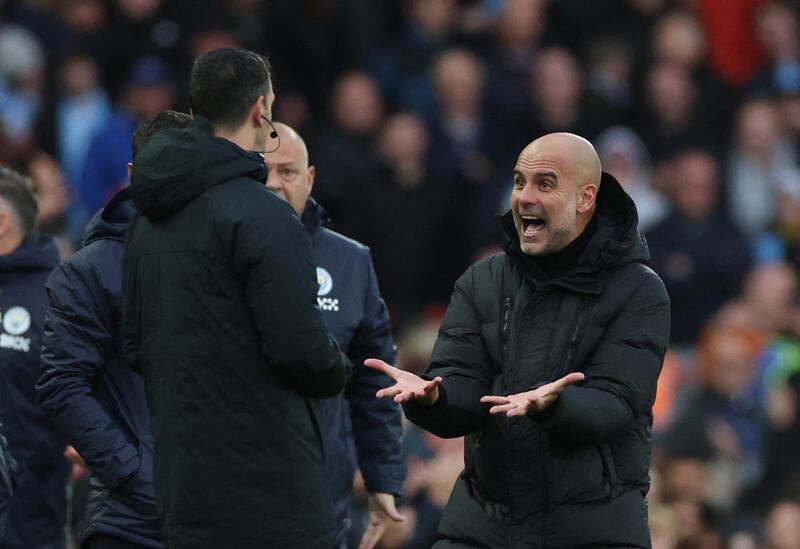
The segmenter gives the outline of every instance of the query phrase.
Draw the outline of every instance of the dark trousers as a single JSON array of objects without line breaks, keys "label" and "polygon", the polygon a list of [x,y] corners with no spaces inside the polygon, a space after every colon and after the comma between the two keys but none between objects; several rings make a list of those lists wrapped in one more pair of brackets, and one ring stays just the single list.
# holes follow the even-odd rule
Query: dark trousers
[{"label": "dark trousers", "polygon": [[82,549],[148,549],[147,547],[127,541],[100,534],[93,536],[85,541],[82,546]]}]

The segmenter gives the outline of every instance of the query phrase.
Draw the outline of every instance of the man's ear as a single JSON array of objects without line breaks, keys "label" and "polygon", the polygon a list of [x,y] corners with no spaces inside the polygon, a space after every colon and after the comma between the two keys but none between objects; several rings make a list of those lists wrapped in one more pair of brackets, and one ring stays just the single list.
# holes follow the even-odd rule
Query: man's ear
[{"label": "man's ear", "polygon": [[577,213],[584,213],[590,211],[595,205],[598,187],[596,184],[586,184],[578,191],[577,208]]},{"label": "man's ear", "polygon": [[127,165],[127,171],[129,178],[132,176],[133,167],[133,163],[131,162],[130,161]]},{"label": "man's ear", "polygon": [[10,231],[13,220],[10,212],[6,211],[0,211],[0,237],[6,236]]},{"label": "man's ear", "polygon": [[250,116],[251,119],[258,128],[266,124],[263,117],[269,118],[265,112],[266,111],[265,104],[265,96],[261,95],[257,99],[251,107]]}]

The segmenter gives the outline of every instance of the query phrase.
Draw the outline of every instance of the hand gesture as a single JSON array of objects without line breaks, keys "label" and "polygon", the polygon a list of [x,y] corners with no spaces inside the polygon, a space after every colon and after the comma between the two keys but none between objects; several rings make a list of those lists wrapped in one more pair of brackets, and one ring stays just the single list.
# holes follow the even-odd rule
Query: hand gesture
[{"label": "hand gesture", "polygon": [[509,417],[520,416],[534,412],[542,412],[548,409],[566,387],[571,384],[582,381],[585,377],[583,373],[573,372],[555,381],[542,386],[534,390],[507,396],[485,396],[480,399],[482,403],[494,404],[489,411],[493,414],[504,413]]},{"label": "hand gesture", "polygon": [[439,386],[443,381],[441,377],[437,377],[431,381],[425,380],[416,375],[394,367],[378,359],[368,359],[363,363],[369,367],[384,373],[396,381],[394,386],[379,390],[375,395],[379,398],[392,398],[395,403],[403,403],[414,400],[423,405],[431,406],[435,404],[439,397]]},{"label": "hand gesture", "polygon": [[388,519],[398,522],[402,522],[405,518],[399,514],[395,506],[395,498],[393,494],[376,492],[368,494],[368,499],[369,515],[370,519],[369,524],[361,539],[358,549],[373,549],[385,532]]}]

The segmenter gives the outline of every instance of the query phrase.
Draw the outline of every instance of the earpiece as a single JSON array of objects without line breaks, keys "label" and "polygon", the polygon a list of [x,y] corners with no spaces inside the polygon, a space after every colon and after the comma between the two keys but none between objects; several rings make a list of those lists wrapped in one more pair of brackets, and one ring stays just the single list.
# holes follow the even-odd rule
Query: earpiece
[{"label": "earpiece", "polygon": [[278,138],[278,134],[273,124],[266,116],[262,115],[261,116],[262,118],[272,129],[270,136],[273,140]]}]

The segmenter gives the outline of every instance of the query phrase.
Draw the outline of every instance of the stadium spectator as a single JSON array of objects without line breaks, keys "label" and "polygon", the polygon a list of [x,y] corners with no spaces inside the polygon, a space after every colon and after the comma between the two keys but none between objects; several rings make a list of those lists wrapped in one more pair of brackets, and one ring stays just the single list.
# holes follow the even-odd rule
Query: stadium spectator
[{"label": "stadium spectator", "polygon": [[54,120],[52,128],[53,150],[56,154],[62,169],[70,200],[70,208],[67,214],[68,233],[74,243],[79,241],[91,212],[85,211],[81,197],[81,183],[89,149],[96,136],[107,123],[112,113],[110,101],[105,89],[101,86],[97,63],[92,57],[84,54],[76,54],[66,58],[59,67],[59,83],[62,93],[51,114]]},{"label": "stadium spectator", "polygon": [[139,122],[173,106],[175,94],[172,82],[172,74],[168,67],[156,57],[138,59],[130,68],[120,96],[119,106],[93,140],[85,159],[80,186],[80,198],[83,208],[89,215],[105,205],[116,192],[128,184],[128,175],[125,168],[129,159],[131,138]]},{"label": "stadium spectator", "polygon": [[597,137],[597,151],[603,165],[610,174],[614,175],[628,195],[632,198],[636,206],[639,219],[639,230],[644,233],[656,223],[665,217],[668,207],[667,199],[652,188],[650,180],[650,161],[649,154],[644,144],[634,132],[627,127],[609,127]]},{"label": "stadium spectator", "polygon": [[409,0],[406,5],[407,27],[393,46],[377,55],[374,62],[374,70],[383,94],[389,103],[398,108],[412,110],[425,117],[433,116],[436,110],[434,94],[429,75],[434,59],[452,44],[455,32],[457,9],[456,0]]},{"label": "stadium spectator", "polygon": [[784,172],[796,166],[798,158],[784,132],[777,108],[773,102],[758,99],[743,103],[738,112],[735,141],[730,155],[728,169],[729,174],[728,193],[730,215],[739,228],[753,241],[763,234],[775,215],[779,180]]},{"label": "stadium spectator", "polygon": [[749,265],[748,245],[736,227],[719,207],[719,170],[715,159],[704,151],[692,150],[680,154],[674,161],[673,187],[671,194],[672,209],[667,217],[650,229],[646,235],[652,256],[651,265],[662,278],[670,295],[673,324],[671,339],[673,345],[690,346],[695,342],[703,326],[726,301],[736,296]]},{"label": "stadium spectator", "polygon": [[514,128],[519,126],[521,117],[526,115],[530,107],[530,98],[529,85],[536,55],[541,46],[542,35],[544,31],[547,2],[540,0],[509,0],[501,2],[501,10],[486,57],[487,87],[494,92],[487,94],[487,106],[489,114],[504,128]]},{"label": "stadium spectator", "polygon": [[309,150],[321,175],[321,184],[318,188],[316,197],[344,229],[348,229],[351,213],[348,205],[355,190],[371,184],[376,180],[378,165],[375,139],[383,119],[384,105],[377,83],[369,74],[361,72],[351,72],[341,76],[334,85],[330,103],[330,123],[318,129],[309,140]]},{"label": "stadium spectator", "polygon": [[375,179],[362,185],[353,196],[351,207],[356,214],[352,234],[370,247],[383,294],[397,323],[401,324],[413,317],[428,303],[445,302],[455,273],[465,265],[464,241],[448,238],[449,232],[463,222],[466,208],[463,196],[452,192],[447,181],[435,178],[425,161],[429,148],[429,135],[423,121],[416,114],[400,113],[389,118],[380,133],[379,147],[384,167]]},{"label": "stadium spectator", "polygon": [[656,162],[672,157],[687,147],[697,147],[716,152],[720,148],[714,132],[709,126],[709,121],[703,117],[698,99],[698,92],[696,84],[687,68],[663,62],[657,62],[650,66],[647,72],[645,84],[645,112],[639,117],[638,132],[648,147]]}]

